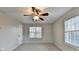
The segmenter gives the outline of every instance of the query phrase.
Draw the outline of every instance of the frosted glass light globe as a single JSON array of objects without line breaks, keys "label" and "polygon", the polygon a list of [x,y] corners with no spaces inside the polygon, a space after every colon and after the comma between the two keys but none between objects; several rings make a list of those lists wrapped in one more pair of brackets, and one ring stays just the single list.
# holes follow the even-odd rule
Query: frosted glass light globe
[{"label": "frosted glass light globe", "polygon": [[37,20],[40,18],[38,16],[34,16],[34,19]]}]

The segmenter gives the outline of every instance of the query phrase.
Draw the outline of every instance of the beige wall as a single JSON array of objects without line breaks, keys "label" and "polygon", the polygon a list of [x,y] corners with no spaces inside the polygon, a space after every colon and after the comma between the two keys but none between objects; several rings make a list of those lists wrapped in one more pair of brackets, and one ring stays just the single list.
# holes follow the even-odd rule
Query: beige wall
[{"label": "beige wall", "polygon": [[17,21],[13,18],[12,18],[4,13],[0,11],[0,50],[11,50],[18,46],[19,42],[18,43],[19,31],[18,33],[19,29],[20,22]]},{"label": "beige wall", "polygon": [[72,45],[66,45],[68,44],[64,43],[64,20],[65,20],[71,17],[79,14],[79,8],[74,8],[59,18],[53,25],[53,29],[54,39],[54,43],[63,50],[69,50],[67,51],[72,50],[79,50],[79,48],[71,46]]},{"label": "beige wall", "polygon": [[[51,24],[40,24],[42,25],[38,24],[24,24],[24,29],[23,27],[24,31],[23,34],[24,32],[24,43],[53,43],[53,37],[52,32],[52,28]],[[43,38],[41,39],[30,39],[28,35],[28,30],[29,26],[41,26],[43,29]]]}]

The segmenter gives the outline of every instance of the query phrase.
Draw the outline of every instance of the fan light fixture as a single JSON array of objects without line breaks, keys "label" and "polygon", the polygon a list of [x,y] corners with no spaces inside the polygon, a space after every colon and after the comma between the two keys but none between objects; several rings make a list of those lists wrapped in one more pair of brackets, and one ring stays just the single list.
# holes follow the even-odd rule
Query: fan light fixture
[{"label": "fan light fixture", "polygon": [[34,16],[34,20],[39,20],[39,17],[38,16]]},{"label": "fan light fixture", "polygon": [[32,12],[30,13],[32,14],[26,15],[28,14],[24,14],[24,16],[33,16],[33,19],[31,20],[37,21],[41,21],[39,20],[44,21],[44,19],[40,16],[48,16],[50,14],[46,13],[43,13],[41,9],[35,7],[31,7]]}]

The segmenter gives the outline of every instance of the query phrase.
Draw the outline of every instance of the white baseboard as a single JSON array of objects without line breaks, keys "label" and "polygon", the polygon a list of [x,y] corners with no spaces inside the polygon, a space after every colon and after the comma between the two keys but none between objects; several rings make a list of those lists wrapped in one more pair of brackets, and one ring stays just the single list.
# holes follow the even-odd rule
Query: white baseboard
[{"label": "white baseboard", "polygon": [[11,48],[5,49],[0,49],[0,51],[12,51],[22,44],[24,44],[22,43],[20,44],[19,44]]},{"label": "white baseboard", "polygon": [[26,43],[54,43],[52,42],[23,42],[23,44]]}]

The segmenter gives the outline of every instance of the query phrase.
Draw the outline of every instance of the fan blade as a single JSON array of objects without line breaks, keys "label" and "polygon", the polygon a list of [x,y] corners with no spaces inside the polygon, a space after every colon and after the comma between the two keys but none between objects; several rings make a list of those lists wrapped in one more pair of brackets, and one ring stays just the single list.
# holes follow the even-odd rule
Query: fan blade
[{"label": "fan blade", "polygon": [[32,16],[30,15],[23,15],[26,16]]},{"label": "fan blade", "polygon": [[32,6],[32,10],[34,13],[36,8],[34,6],[33,8]]},{"label": "fan blade", "polygon": [[40,17],[38,18],[43,21],[44,19]]},{"label": "fan blade", "polygon": [[36,13],[39,14],[38,8],[37,10],[36,8]]},{"label": "fan blade", "polygon": [[38,14],[42,11],[40,9],[36,9],[36,13]]},{"label": "fan blade", "polygon": [[48,16],[50,14],[46,13],[42,13],[44,14],[40,14],[40,16]]}]

